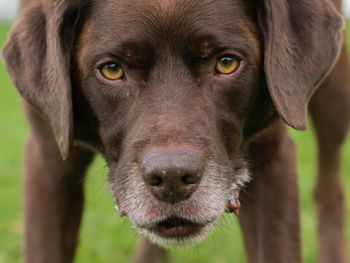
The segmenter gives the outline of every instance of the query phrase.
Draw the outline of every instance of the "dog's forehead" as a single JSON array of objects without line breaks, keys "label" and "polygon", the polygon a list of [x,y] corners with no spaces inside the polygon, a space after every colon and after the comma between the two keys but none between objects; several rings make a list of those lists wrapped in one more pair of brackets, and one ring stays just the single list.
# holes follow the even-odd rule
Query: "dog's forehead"
[{"label": "dog's forehead", "polygon": [[174,19],[180,18],[189,22],[201,21],[202,19],[212,23],[219,22],[221,17],[224,20],[230,18],[238,24],[245,17],[250,1],[244,0],[175,0],[150,0],[146,1],[142,0],[106,0],[104,1],[94,1],[92,5],[92,16],[95,15],[101,19],[113,19],[120,22],[129,22],[133,23],[142,21],[143,22],[147,21],[152,22],[156,21],[157,24],[168,24],[165,22],[174,22]]},{"label": "dog's forehead", "polygon": [[181,34],[189,31],[193,32],[203,30],[207,31],[227,28],[238,31],[251,29],[251,16],[248,1],[244,0],[190,0],[150,0],[146,1],[140,0],[108,0],[104,1],[94,1],[90,10],[91,13],[87,22],[90,34],[92,34],[96,37],[117,37],[113,33],[127,37],[136,34],[149,34],[151,31],[169,35],[172,32],[177,31]]},{"label": "dog's forehead", "polygon": [[130,42],[142,42],[146,40],[156,47],[161,47],[162,43],[166,42],[175,45],[190,37],[199,36],[219,36],[223,39],[235,38],[241,36],[243,45],[250,46],[254,49],[254,53],[258,53],[257,28],[254,21],[254,14],[252,9],[249,5],[250,1],[242,0],[166,0],[108,0],[104,1],[94,1],[90,9],[90,14],[84,24],[79,43],[83,43],[81,53],[88,54],[92,53],[97,49],[101,50],[105,46],[113,46],[117,43]]}]

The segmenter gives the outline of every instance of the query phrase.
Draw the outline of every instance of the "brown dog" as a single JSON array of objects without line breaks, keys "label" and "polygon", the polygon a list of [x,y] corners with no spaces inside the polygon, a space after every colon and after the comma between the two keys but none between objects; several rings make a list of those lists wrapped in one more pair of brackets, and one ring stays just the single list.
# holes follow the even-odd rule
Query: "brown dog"
[{"label": "brown dog", "polygon": [[[316,0],[191,0],[108,0],[104,1],[70,0],[28,0],[23,2],[19,19],[11,33],[3,52],[7,67],[15,85],[30,106],[26,107],[32,131],[27,147],[25,190],[26,233],[25,250],[26,262],[72,262],[82,210],[83,194],[81,181],[95,151],[104,156],[110,168],[109,181],[119,207],[141,234],[160,246],[174,247],[200,241],[215,227],[220,216],[226,211],[238,213],[240,206],[238,198],[239,190],[246,185],[242,202],[240,217],[249,262],[301,262],[298,195],[294,147],[284,123],[301,130],[306,128],[307,105],[316,88],[326,79],[311,101],[311,113],[315,124],[320,146],[320,162],[316,196],[319,219],[320,246],[319,263],[346,263],[344,231],[344,205],[339,176],[340,149],[348,130],[350,118],[350,71],[345,48],[342,44],[344,21],[335,9],[340,9],[340,1]],[[152,262],[165,251],[146,242],[137,257],[140,262]],[[341,52],[343,46],[342,54],[332,73],[325,79]]]}]

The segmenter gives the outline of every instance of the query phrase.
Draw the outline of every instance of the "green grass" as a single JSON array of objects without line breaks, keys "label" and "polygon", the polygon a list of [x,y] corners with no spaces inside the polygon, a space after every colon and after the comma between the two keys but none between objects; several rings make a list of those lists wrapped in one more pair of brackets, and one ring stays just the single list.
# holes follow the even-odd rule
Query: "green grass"
[{"label": "green grass", "polygon": [[[21,262],[21,246],[23,235],[22,189],[23,185],[23,147],[28,133],[28,129],[22,111],[19,97],[12,85],[4,68],[0,62],[0,184],[0,263],[12,263]],[[86,205],[80,237],[81,241],[75,262],[84,263],[95,262],[129,262],[138,239],[134,230],[130,228],[130,224],[124,219],[120,219],[118,215],[114,210],[114,203],[106,187],[106,177],[107,171],[101,158],[97,158],[89,171],[86,186]],[[301,196],[303,252],[304,258],[307,263],[315,262],[316,256],[316,226],[312,196],[312,190],[315,180],[316,155],[315,150],[315,140],[311,129],[307,132],[290,132],[297,142],[299,153],[299,169]],[[219,229],[204,242],[196,247],[172,252],[171,262],[209,262],[213,263],[236,262],[245,262],[244,251],[237,219],[231,215],[225,215],[222,222],[223,227]],[[350,139],[344,149],[344,161],[343,174],[347,197],[347,229],[348,247],[350,252],[350,222],[349,218],[350,192]],[[4,44],[6,36],[10,26],[1,24],[0,29],[0,47]]]}]

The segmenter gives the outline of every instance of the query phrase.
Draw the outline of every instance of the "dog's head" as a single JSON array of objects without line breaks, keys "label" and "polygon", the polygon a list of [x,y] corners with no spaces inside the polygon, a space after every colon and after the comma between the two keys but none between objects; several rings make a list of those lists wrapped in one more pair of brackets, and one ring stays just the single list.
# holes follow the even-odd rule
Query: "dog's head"
[{"label": "dog's head", "polygon": [[23,96],[50,124],[63,157],[67,157],[74,141],[83,141],[103,154],[110,168],[109,181],[119,207],[142,233],[160,245],[171,246],[200,240],[211,231],[225,210],[234,208],[235,194],[249,179],[244,152],[250,140],[280,116],[289,125],[298,129],[306,128],[306,108],[311,94],[336,60],[341,42],[343,20],[327,0],[307,1],[268,0],[262,1],[248,0],[202,0],[198,1],[170,0],[43,1],[35,0],[24,8],[4,50],[4,56],[8,69],[17,88]]}]

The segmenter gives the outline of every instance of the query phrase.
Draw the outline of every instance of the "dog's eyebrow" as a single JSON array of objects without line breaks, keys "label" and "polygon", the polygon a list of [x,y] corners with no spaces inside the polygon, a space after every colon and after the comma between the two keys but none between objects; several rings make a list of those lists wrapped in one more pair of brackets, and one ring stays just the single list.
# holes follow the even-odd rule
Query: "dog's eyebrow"
[{"label": "dog's eyebrow", "polygon": [[207,57],[211,55],[213,53],[217,51],[219,45],[218,42],[215,37],[208,35],[202,35],[200,36],[192,37],[188,39],[186,45],[186,49],[188,54],[194,54],[201,57]]},{"label": "dog's eyebrow", "polygon": [[[135,41],[125,41],[125,42],[114,44],[109,43],[111,42],[102,43],[99,47],[98,51],[96,51],[94,55],[89,57],[84,63],[90,68],[96,67],[100,63],[107,62],[108,59],[112,60],[114,59],[131,67],[135,67],[136,68],[148,66],[153,62],[154,51],[152,47],[149,43],[145,42]],[[102,61],[106,59],[107,61]]]},{"label": "dog's eyebrow", "polygon": [[234,51],[239,55],[253,63],[255,56],[254,48],[251,43],[248,42],[246,38],[240,37],[236,35],[235,37],[230,35],[215,37],[211,35],[203,35],[189,39],[186,45],[186,56],[191,59],[198,60],[209,57],[213,56],[226,51],[230,52]]}]

